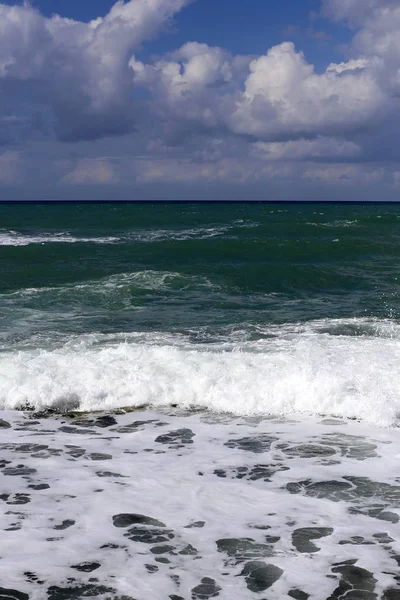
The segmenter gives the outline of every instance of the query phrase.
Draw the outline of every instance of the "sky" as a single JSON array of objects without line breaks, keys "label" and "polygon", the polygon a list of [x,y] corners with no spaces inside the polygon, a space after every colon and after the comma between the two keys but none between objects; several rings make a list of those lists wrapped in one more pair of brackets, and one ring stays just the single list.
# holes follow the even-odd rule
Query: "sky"
[{"label": "sky", "polygon": [[400,0],[119,0],[34,0],[23,2],[0,0],[0,199],[5,200],[114,200],[400,200]]}]

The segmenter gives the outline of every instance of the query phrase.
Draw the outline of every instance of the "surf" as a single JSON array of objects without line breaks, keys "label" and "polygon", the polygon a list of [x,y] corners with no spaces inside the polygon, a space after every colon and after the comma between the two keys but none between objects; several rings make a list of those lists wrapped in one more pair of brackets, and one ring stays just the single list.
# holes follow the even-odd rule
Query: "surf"
[{"label": "surf", "polygon": [[400,403],[397,376],[400,359],[400,327],[395,323],[364,320],[358,323],[338,321],[272,327],[257,338],[238,331],[216,337],[210,343],[199,341],[192,343],[190,335],[161,332],[108,335],[77,335],[60,345],[31,348],[4,348],[0,356],[0,409],[17,409],[29,406],[36,409],[78,410],[83,411],[109,410],[125,406],[150,406],[158,408],[174,405],[186,409],[199,409],[242,416],[273,415],[329,415],[360,420],[384,427],[399,425]]}]

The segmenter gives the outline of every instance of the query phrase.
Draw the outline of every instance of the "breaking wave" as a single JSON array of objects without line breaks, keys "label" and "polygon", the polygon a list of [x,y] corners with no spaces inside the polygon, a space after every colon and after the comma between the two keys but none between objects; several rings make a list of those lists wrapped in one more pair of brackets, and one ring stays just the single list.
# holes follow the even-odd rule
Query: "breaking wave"
[{"label": "breaking wave", "polygon": [[[270,338],[262,337],[255,341],[239,340],[237,335],[230,341],[226,338],[215,344],[191,344],[187,337],[171,334],[137,334],[109,336],[76,336],[61,347],[19,350],[3,350],[0,356],[0,408],[11,409],[29,406],[39,409],[51,407],[62,410],[73,409],[85,411],[104,410],[128,406],[181,407],[233,413],[239,415],[289,415],[293,414],[328,415],[359,419],[382,426],[397,426],[400,416],[400,390],[398,384],[400,361],[400,326],[389,322],[363,322],[325,322],[304,326],[275,328]],[[360,331],[354,334],[356,325]]]},{"label": "breaking wave", "polygon": [[240,219],[225,225],[217,225],[205,227],[199,226],[191,228],[165,228],[139,229],[126,232],[113,236],[107,236],[81,237],[77,235],[73,235],[69,232],[48,232],[31,234],[10,230],[0,229],[0,246],[26,246],[34,244],[70,243],[119,244],[123,244],[131,242],[146,243],[152,243],[168,241],[205,240],[221,236],[232,230],[241,229],[252,229],[258,227],[259,223]]}]

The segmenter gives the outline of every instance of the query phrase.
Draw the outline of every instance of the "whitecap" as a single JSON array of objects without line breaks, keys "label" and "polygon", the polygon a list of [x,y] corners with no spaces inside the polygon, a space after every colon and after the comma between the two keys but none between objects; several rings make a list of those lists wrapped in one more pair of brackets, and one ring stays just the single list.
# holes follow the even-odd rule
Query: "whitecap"
[{"label": "whitecap", "polygon": [[4,349],[0,359],[0,407],[17,408],[28,403],[36,407],[56,407],[72,395],[78,398],[80,410],[99,410],[127,406],[151,405],[157,407],[175,404],[183,408],[204,409],[241,415],[334,415],[346,418],[355,418],[383,426],[398,425],[400,414],[400,395],[397,375],[400,363],[399,326],[395,324],[358,322],[322,322],[306,325],[274,327],[268,330],[275,336],[251,341],[225,338],[213,343],[191,344],[188,336],[173,334],[134,334],[106,339],[77,336],[62,347],[25,350]]}]

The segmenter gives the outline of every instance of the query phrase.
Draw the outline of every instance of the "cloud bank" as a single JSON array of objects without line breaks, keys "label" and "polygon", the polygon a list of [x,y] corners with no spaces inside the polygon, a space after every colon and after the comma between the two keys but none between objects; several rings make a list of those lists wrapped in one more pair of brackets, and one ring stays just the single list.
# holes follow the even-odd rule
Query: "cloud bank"
[{"label": "cloud bank", "polygon": [[[173,52],[145,61],[137,59],[142,46],[161,32],[172,18],[188,4],[188,0],[119,0],[107,15],[86,23],[58,16],[46,18],[28,4],[11,6],[0,3],[0,145],[6,146],[21,139],[59,139],[60,146],[128,136],[132,158],[118,165],[100,152],[96,155],[57,162],[61,185],[117,184],[131,180],[143,184],[150,182],[247,182],[285,178],[290,174],[305,181],[370,183],[382,181],[398,191],[400,152],[397,144],[385,143],[385,139],[398,139],[400,128],[397,117],[400,106],[400,6],[398,0],[322,0],[320,18],[329,19],[352,29],[352,39],[340,61],[329,64],[323,71],[317,69],[289,39],[271,48],[263,55],[234,55],[225,48],[189,41]],[[0,156],[0,172],[10,163],[10,180],[18,180],[19,155],[13,150]],[[0,173],[0,183],[9,177]]]}]

